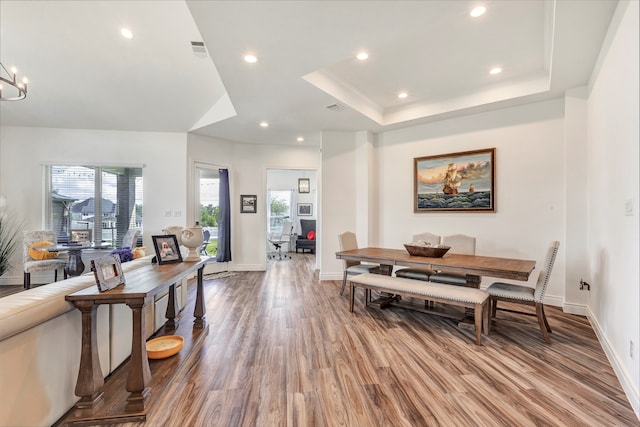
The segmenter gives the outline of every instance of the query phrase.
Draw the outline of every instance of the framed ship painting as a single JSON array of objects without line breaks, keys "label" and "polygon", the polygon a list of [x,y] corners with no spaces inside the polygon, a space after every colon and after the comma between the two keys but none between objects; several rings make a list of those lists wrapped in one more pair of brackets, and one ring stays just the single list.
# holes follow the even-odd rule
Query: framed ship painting
[{"label": "framed ship painting", "polygon": [[494,182],[495,166],[495,148],[414,158],[414,213],[451,211],[488,212],[495,212],[495,186]]}]

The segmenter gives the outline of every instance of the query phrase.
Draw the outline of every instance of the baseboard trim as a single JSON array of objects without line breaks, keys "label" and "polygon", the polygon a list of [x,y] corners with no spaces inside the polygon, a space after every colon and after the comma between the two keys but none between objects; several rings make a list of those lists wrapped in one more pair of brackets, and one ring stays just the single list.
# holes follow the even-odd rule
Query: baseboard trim
[{"label": "baseboard trim", "polygon": [[340,282],[343,278],[343,273],[339,272],[341,273],[320,273],[319,276],[319,280],[321,281],[340,280]]},{"label": "baseboard trim", "polygon": [[588,316],[589,311],[587,306],[584,304],[566,303],[561,307],[563,308],[563,312],[570,314],[580,315],[589,317]]},{"label": "baseboard trim", "polygon": [[229,269],[231,271],[266,271],[266,265],[254,264],[234,264],[231,266],[230,264]]},{"label": "baseboard trim", "polygon": [[638,419],[640,420],[640,395],[637,389],[635,389],[628,375],[620,361],[615,351],[611,346],[597,320],[588,306],[587,307],[587,317],[616,375],[622,386],[627,398],[629,401]]}]

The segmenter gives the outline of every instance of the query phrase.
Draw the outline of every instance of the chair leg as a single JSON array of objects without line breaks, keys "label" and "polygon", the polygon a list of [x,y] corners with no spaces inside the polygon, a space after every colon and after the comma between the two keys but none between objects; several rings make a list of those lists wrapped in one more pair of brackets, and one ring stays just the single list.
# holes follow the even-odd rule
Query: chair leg
[{"label": "chair leg", "polygon": [[54,271],[54,282],[57,282],[58,275],[58,271],[56,268]]},{"label": "chair leg", "polygon": [[343,293],[346,285],[347,277],[347,273],[348,272],[344,271],[343,276],[343,280],[341,289],[340,294],[341,296]]},{"label": "chair leg", "polygon": [[483,324],[483,328],[485,332],[486,335],[488,335],[490,331],[491,326],[490,315],[490,310],[492,305],[491,302],[491,298],[488,298],[488,299],[484,305],[483,320],[482,318]]},{"label": "chair leg", "polygon": [[30,273],[25,272],[24,274],[24,278],[23,285],[24,289],[30,289]]},{"label": "chair leg", "polygon": [[495,318],[496,317],[497,307],[497,302],[498,302],[496,297],[491,297],[490,306],[491,304],[491,318]]},{"label": "chair leg", "polygon": [[[354,300],[355,288],[352,282],[351,282],[349,287],[350,289],[350,312],[353,312],[354,304]],[[346,273],[345,276],[346,278]]]},{"label": "chair leg", "polygon": [[546,329],[550,334],[552,331],[548,323],[544,309],[544,306],[541,302],[541,309],[542,315]]},{"label": "chair leg", "polygon": [[536,308],[536,313],[538,320],[539,326],[542,333],[545,341],[549,344],[551,343],[545,324],[546,322],[543,305],[542,303],[537,303],[535,304]]}]

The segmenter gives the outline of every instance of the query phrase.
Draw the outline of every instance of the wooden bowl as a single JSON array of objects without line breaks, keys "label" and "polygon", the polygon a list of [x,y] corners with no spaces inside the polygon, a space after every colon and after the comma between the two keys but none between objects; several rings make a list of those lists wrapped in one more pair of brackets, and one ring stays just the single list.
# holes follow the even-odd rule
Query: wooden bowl
[{"label": "wooden bowl", "polygon": [[184,342],[184,338],[177,335],[167,335],[149,340],[146,344],[147,355],[149,359],[163,359],[175,355],[183,348]]},{"label": "wooden bowl", "polygon": [[405,247],[409,254],[413,256],[432,257],[443,257],[451,247],[447,246],[422,246],[418,245],[404,244]]}]

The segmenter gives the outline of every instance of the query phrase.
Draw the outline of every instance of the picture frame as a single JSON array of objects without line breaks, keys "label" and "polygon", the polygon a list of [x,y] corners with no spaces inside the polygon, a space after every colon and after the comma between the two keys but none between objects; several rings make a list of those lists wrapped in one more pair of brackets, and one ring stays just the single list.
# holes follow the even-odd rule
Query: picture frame
[{"label": "picture frame", "polygon": [[95,259],[91,260],[91,265],[99,292],[103,292],[117,287],[117,286],[126,284],[119,256],[117,255],[108,255]]},{"label": "picture frame", "polygon": [[176,235],[172,234],[165,235],[156,235],[152,236],[152,239],[157,260],[159,265],[174,263],[178,263],[183,262],[178,241]]},{"label": "picture frame", "polygon": [[257,213],[257,195],[241,195],[241,204],[240,209],[241,207],[240,213]]},{"label": "picture frame", "polygon": [[301,193],[310,193],[310,178],[299,178],[298,181],[298,192]]},{"label": "picture frame", "polygon": [[73,242],[83,243],[87,242],[91,242],[92,238],[92,230],[90,229],[71,229],[70,232],[70,241]]},{"label": "picture frame", "polygon": [[414,158],[414,192],[413,197],[414,213],[437,212],[495,212],[495,148],[477,150]]},{"label": "picture frame", "polygon": [[297,206],[297,212],[298,216],[312,216],[313,214],[312,204],[310,203],[298,203]]}]

